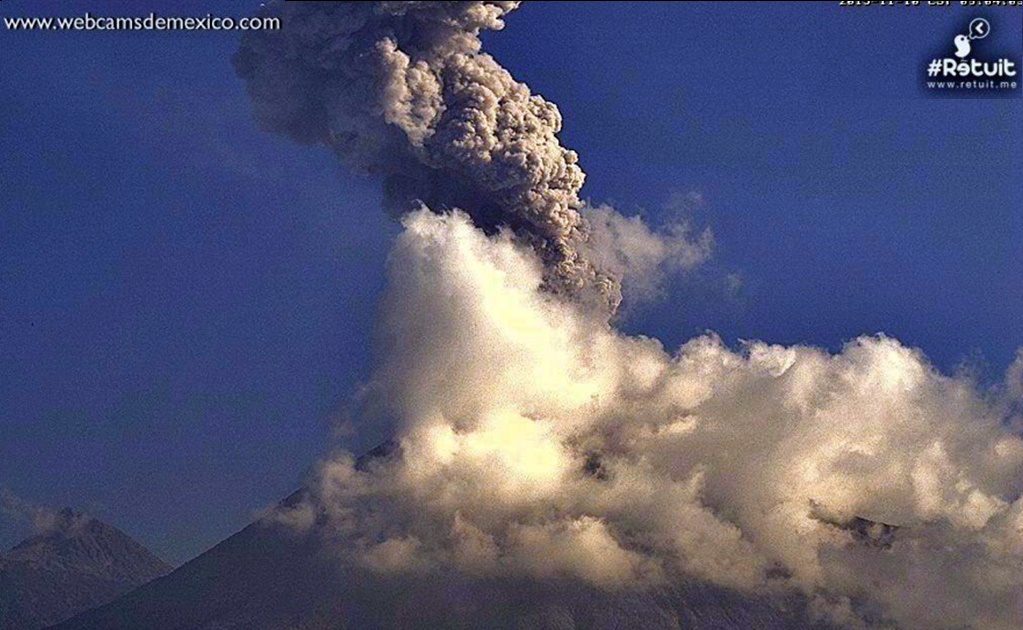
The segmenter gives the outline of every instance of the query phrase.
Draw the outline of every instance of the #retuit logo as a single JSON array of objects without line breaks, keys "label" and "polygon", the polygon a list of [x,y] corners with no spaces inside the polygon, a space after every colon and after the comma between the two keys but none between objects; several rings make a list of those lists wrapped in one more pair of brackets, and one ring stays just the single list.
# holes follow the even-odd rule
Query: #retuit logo
[{"label": "#retuit logo", "polygon": [[992,32],[992,24],[982,16],[972,19],[964,32],[957,33],[953,38],[949,56],[932,58],[927,64],[926,69],[927,80],[925,86],[928,90],[953,93],[1018,91],[1020,86],[1018,75],[1018,62],[1005,56],[983,58],[983,42]]}]

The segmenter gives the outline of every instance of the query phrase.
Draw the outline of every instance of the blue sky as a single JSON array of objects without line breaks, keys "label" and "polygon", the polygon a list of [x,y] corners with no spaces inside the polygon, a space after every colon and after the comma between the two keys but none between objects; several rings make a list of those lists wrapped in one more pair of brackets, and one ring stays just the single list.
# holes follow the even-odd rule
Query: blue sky
[{"label": "blue sky", "polygon": [[[343,171],[326,150],[299,146],[257,130],[229,61],[237,40],[226,33],[0,33],[0,485],[34,502],[82,507],[122,527],[172,561],[183,561],[248,523],[253,511],[290,493],[323,447],[349,396],[371,365],[370,340],[387,249],[398,227],[381,213],[375,181]],[[669,348],[708,328],[732,343],[749,338],[835,347],[861,333],[886,332],[922,349],[946,372],[966,364],[993,380],[1023,344],[1023,186],[1023,128],[1020,99],[932,99],[919,93],[921,60],[951,53],[951,39],[975,14],[961,8],[838,9],[838,3],[536,3],[511,14],[506,31],[486,35],[485,45],[512,73],[559,106],[565,118],[562,143],[578,151],[588,176],[584,196],[665,223],[681,210],[716,235],[715,257],[704,269],[669,283],[662,300],[631,311],[622,328],[658,336]],[[1,15],[138,14],[136,3],[3,1]],[[1021,56],[1021,10],[985,12],[995,28],[987,45]],[[191,2],[166,5],[165,14],[247,14],[253,2]],[[346,443],[358,451],[381,440],[386,429],[368,425]],[[25,529],[0,520],[0,543],[13,542]]]}]

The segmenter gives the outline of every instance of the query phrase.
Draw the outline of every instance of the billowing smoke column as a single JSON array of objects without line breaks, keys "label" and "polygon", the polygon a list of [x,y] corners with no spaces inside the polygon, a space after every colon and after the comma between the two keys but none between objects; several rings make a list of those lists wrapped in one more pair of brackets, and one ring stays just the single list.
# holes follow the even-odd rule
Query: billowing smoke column
[{"label": "billowing smoke column", "polygon": [[502,16],[516,7],[518,2],[291,2],[269,8],[281,12],[285,27],[279,31],[254,31],[244,38],[234,66],[246,81],[258,121],[268,130],[286,134],[301,142],[327,144],[351,167],[383,176],[387,205],[399,215],[423,204],[435,210],[459,208],[487,231],[507,226],[539,252],[546,264],[546,288],[575,297],[599,296],[613,312],[620,299],[617,281],[585,259],[580,247],[589,238],[578,194],[585,178],[574,152],[561,146],[556,136],[563,124],[558,108],[519,83],[490,56],[480,51],[480,31],[503,28]]},{"label": "billowing smoke column", "polygon": [[[516,82],[479,48],[479,29],[496,28],[513,3],[291,3],[266,9],[284,12],[285,30],[248,34],[236,59],[263,125],[305,142],[324,142],[357,168],[381,174],[405,228],[391,253],[381,329],[381,360],[362,394],[362,413],[395,419],[394,445],[360,460],[341,452],[325,459],[304,495],[275,517],[328,541],[346,565],[400,585],[437,576],[598,589],[612,602],[626,592],[648,595],[644,608],[669,602],[694,582],[758,598],[801,598],[813,620],[841,627],[1014,630],[1023,627],[1023,423],[1023,353],[998,387],[982,390],[968,378],[939,374],[920,352],[884,336],[861,336],[835,355],[816,348],[751,342],[736,350],[705,334],[668,353],[655,339],[622,335],[603,316],[618,303],[617,279],[641,278],[664,265],[690,267],[707,255],[709,240],[690,241],[682,228],[659,235],[605,207],[583,209],[576,198],[583,174],[555,136],[561,122],[554,107]],[[675,611],[658,611],[644,627],[689,627]],[[431,208],[406,212],[416,199]]]}]

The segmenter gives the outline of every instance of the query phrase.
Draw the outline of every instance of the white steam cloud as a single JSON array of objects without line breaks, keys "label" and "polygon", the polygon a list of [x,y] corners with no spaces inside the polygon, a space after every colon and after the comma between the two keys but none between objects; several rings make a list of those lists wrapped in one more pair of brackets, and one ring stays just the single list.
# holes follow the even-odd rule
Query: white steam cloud
[{"label": "white steam cloud", "polygon": [[660,233],[607,207],[585,208],[577,197],[584,178],[575,153],[559,145],[559,112],[480,51],[479,31],[500,28],[511,2],[274,3],[263,10],[282,13],[284,29],[247,33],[235,61],[263,126],[305,142],[325,143],[354,168],[382,176],[389,206],[403,216],[404,230],[391,253],[381,329],[381,360],[364,393],[365,413],[394,419],[396,439],[373,457],[331,456],[323,462],[302,499],[281,510],[276,518],[322,536],[346,563],[391,579],[453,574],[484,580],[567,582],[608,593],[650,592],[695,580],[759,598],[801,596],[818,620],[845,627],[1018,629],[1023,622],[1023,451],[1018,414],[1023,393],[1023,356],[1009,369],[1004,386],[983,392],[971,381],[938,373],[920,352],[884,336],[860,337],[834,355],[813,347],[748,343],[738,352],[705,334],[668,353],[656,339],[625,336],[608,323],[620,299],[620,282],[639,297],[657,289],[660,274],[692,268],[710,255],[711,234],[693,235],[684,223]]},{"label": "white steam cloud", "polygon": [[607,205],[584,208],[583,215],[589,225],[589,238],[580,246],[587,259],[619,280],[624,297],[634,303],[652,299],[660,295],[662,282],[666,277],[695,268],[709,258],[713,249],[713,235],[708,229],[695,236],[686,220],[678,220],[660,231],[654,231],[638,216],[626,217]]},{"label": "white steam cloud", "polygon": [[441,216],[424,212],[409,215],[391,257],[385,321],[385,358],[368,387],[368,404],[399,419],[397,454],[363,463],[343,454],[324,462],[308,503],[281,516],[293,523],[309,525],[319,518],[347,560],[389,575],[453,569],[470,575],[573,579],[608,589],[636,589],[692,578],[751,593],[803,592],[830,621],[854,626],[891,621],[901,628],[1018,628],[1023,616],[1023,444],[1008,401],[980,394],[973,383],[937,373],[920,353],[882,336],[858,338],[835,356],[816,348],[752,343],[735,353],[713,336],[698,337],[669,355],[653,338],[623,336],[598,316],[544,293],[542,267],[535,255],[506,234],[487,238],[461,214]]}]

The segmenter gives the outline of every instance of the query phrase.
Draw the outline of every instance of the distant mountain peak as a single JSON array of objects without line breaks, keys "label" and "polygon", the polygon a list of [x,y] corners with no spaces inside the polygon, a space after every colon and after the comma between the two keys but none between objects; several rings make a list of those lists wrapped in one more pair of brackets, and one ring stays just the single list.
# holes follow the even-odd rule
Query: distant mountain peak
[{"label": "distant mountain peak", "polygon": [[67,508],[53,511],[43,520],[36,520],[36,533],[0,556],[0,630],[28,630],[56,623],[75,614],[106,603],[132,589],[169,572],[172,568],[139,543],[117,528],[76,510]]}]

